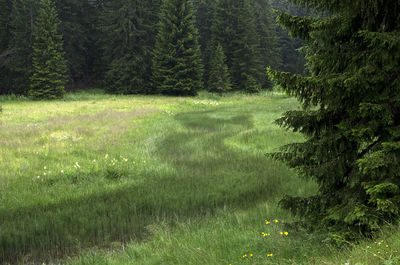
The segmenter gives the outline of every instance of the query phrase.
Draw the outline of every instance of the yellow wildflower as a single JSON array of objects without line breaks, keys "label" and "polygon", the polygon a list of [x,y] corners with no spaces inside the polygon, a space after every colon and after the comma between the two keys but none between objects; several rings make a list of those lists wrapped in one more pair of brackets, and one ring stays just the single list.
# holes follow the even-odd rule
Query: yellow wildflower
[{"label": "yellow wildflower", "polygon": [[269,237],[272,235],[268,233],[269,234],[267,234],[263,232],[262,235],[265,239],[265,237]]}]

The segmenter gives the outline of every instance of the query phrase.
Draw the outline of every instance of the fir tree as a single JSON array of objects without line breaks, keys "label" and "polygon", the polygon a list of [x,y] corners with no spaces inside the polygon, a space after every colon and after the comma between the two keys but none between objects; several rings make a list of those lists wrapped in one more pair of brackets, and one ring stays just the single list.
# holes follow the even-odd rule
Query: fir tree
[{"label": "fir tree", "polygon": [[193,8],[190,0],[165,0],[162,7],[162,12],[160,16],[159,30],[157,35],[153,63],[155,92],[159,93],[175,95],[194,95],[203,87],[202,78],[202,67],[200,47],[198,43],[198,32],[195,26],[195,18]]},{"label": "fir tree", "polygon": [[1,54],[6,50],[8,49],[9,40],[10,36],[10,23],[11,19],[10,15],[11,9],[11,4],[12,4],[11,0],[0,0],[0,57],[1,59]]},{"label": "fir tree", "polygon": [[[216,43],[219,42],[223,46],[225,54],[227,58],[227,65],[231,74],[232,88],[235,90],[242,90],[250,92],[258,91],[261,87],[260,79],[263,74],[262,65],[260,59],[260,52],[259,45],[260,41],[255,28],[255,18],[248,0],[219,0],[216,7],[215,16],[212,27],[213,39]],[[250,81],[256,81],[257,85]],[[253,86],[248,86],[251,82]]]},{"label": "fir tree", "polygon": [[104,36],[109,36],[102,40],[104,55],[103,60],[107,65],[105,77],[105,83],[106,91],[113,93],[131,94],[136,93],[146,93],[151,79],[152,53],[151,55],[154,44],[155,33],[154,29],[157,22],[153,14],[155,6],[153,1],[127,0],[120,0],[116,1],[110,1],[105,4],[103,15],[101,32],[102,30]]},{"label": "fir tree", "polygon": [[281,57],[282,63],[279,68],[277,67],[280,71],[293,73],[294,74],[303,74],[305,70],[305,66],[304,57],[299,50],[302,46],[302,42],[298,38],[294,39],[289,36],[288,32],[281,28],[277,29],[279,37],[278,43],[281,48]]},{"label": "fir tree", "polygon": [[[223,48],[223,52],[226,57],[226,64],[230,72],[232,67],[234,55],[233,40],[237,39],[238,37],[236,33],[236,21],[234,16],[235,12],[235,6],[233,0],[217,0],[216,3],[212,24],[211,33],[212,33],[211,37],[210,54],[214,51],[211,50],[216,47],[217,43],[221,44]],[[232,88],[237,90],[237,86],[234,84],[234,80],[231,78],[232,84]],[[211,66],[207,64],[206,72],[209,72]],[[207,77],[210,73],[206,73]]]},{"label": "fir tree", "polygon": [[272,86],[272,82],[270,82],[265,74],[265,68],[269,66],[269,67],[278,68],[281,64],[281,57],[280,50],[278,44],[279,39],[278,38],[276,30],[276,23],[273,16],[272,9],[270,5],[268,0],[256,0],[252,6],[253,7],[252,12],[254,12],[256,33],[259,38],[259,51],[262,67],[262,69],[259,82],[260,82],[263,89],[270,89]]},{"label": "fir tree", "polygon": [[34,21],[39,4],[38,0],[12,0],[12,6],[10,28],[11,37],[9,45],[10,54],[6,65],[12,80],[12,92],[16,94],[27,94],[29,87],[29,79],[32,73],[32,50]]},{"label": "fir tree", "polygon": [[255,19],[248,0],[236,0],[236,11],[237,23],[236,34],[237,38],[233,42],[233,49],[234,56],[231,70],[231,74],[234,82],[240,90],[244,90],[248,92],[258,92],[261,88],[261,79],[265,76],[263,73],[263,68],[261,62],[261,56],[259,46],[259,37],[257,34],[255,27]]},{"label": "fir tree", "polygon": [[204,67],[204,71],[203,76],[204,84],[207,84],[209,76],[211,54],[215,51],[215,44],[212,40],[212,27],[215,9],[216,1],[214,0],[193,0],[195,6],[196,14],[196,26],[199,32],[199,43],[201,48],[202,60]]},{"label": "fir tree", "polygon": [[194,4],[196,17],[196,27],[199,32],[199,43],[201,47],[202,52],[205,51],[208,46],[211,39],[212,32],[211,31],[213,16],[215,9],[215,0],[192,0]]},{"label": "fir tree", "polygon": [[[305,61],[304,56],[299,50],[302,46],[302,41],[298,38],[291,38],[286,30],[281,27],[277,27],[278,43],[279,48],[280,46],[281,62],[280,66],[275,68],[285,72],[290,72],[296,74],[301,74],[305,72]],[[289,2],[280,0],[270,0],[270,3],[273,8],[282,12],[288,13],[295,16],[309,16],[311,15],[318,16],[318,14],[315,10],[303,8]]]},{"label": "fir tree", "polygon": [[214,50],[213,54],[211,55],[210,62],[210,71],[208,83],[208,90],[214,92],[222,93],[231,90],[231,85],[229,73],[228,68],[225,62],[226,58],[224,54],[222,46],[219,43]]},{"label": "fir tree", "polygon": [[11,0],[0,0],[0,94],[10,93],[11,86],[11,72],[7,69],[6,64],[11,53],[9,48],[10,36],[10,24],[11,18],[10,14],[11,10],[11,4],[12,4]]},{"label": "fir tree", "polygon": [[32,60],[33,62],[33,73],[30,79],[31,83],[30,85],[29,96],[33,98],[42,99],[50,99],[61,98],[64,94],[64,88],[66,81],[65,73],[66,71],[66,65],[64,57],[62,35],[58,34],[57,29],[60,24],[54,4],[51,0],[40,0],[40,7],[34,29],[33,35],[34,39]]},{"label": "fir tree", "polygon": [[68,79],[71,85],[85,84],[89,82],[93,71],[93,62],[98,54],[98,49],[95,37],[96,31],[95,27],[97,20],[96,16],[99,16],[95,6],[90,1],[74,0],[55,0],[56,9],[61,23],[59,27],[59,33],[63,36],[65,55],[65,59],[67,63],[68,71]]},{"label": "fir tree", "polygon": [[306,218],[307,222],[345,231],[357,231],[368,232],[387,222],[398,222],[400,211],[400,10],[400,1],[361,0],[349,1],[311,0],[299,0],[299,2],[322,11],[329,10],[329,16],[321,18],[311,18],[297,17],[282,13],[278,17],[278,21],[288,29],[294,37],[301,37],[304,41],[310,76],[303,76],[269,70],[269,74],[290,94],[296,96],[302,104],[303,109],[288,112],[276,122],[281,125],[303,133],[306,138],[304,142],[287,145],[279,152],[271,155],[277,159],[284,161],[291,167],[298,169],[301,174],[316,181],[320,187],[317,195],[305,198],[288,196],[282,202],[283,206]]}]

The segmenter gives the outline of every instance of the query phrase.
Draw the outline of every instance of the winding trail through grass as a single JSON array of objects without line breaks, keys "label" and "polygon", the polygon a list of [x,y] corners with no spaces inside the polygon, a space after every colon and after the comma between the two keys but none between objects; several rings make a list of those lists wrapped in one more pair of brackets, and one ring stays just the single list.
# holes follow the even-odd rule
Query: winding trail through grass
[{"label": "winding trail through grass", "polygon": [[[40,138],[39,144],[48,145],[55,144],[59,148],[69,148],[67,159],[83,161],[67,173],[41,176],[40,182],[26,178],[22,182],[14,180],[8,184],[12,191],[25,190],[20,195],[20,205],[8,202],[6,196],[2,197],[4,203],[13,207],[0,207],[0,255],[2,262],[31,261],[48,261],[94,246],[107,246],[114,242],[140,241],[149,237],[146,227],[159,223],[171,224],[191,219],[200,219],[214,215],[218,209],[246,209],[260,202],[275,201],[285,192],[298,192],[298,181],[294,174],[281,164],[266,159],[265,152],[293,139],[271,124],[281,111],[271,106],[244,100],[241,104],[205,108],[193,107],[190,101],[179,104],[168,99],[157,99],[170,105],[177,114],[171,116],[155,112],[149,116],[137,116],[139,112],[126,107],[124,112],[109,111],[111,116],[119,117],[118,135],[111,136],[119,141],[104,142],[108,134],[114,132],[116,124],[107,121],[107,117],[102,118],[102,128],[97,128],[96,122],[90,124],[90,120],[98,121],[104,110],[87,116],[81,121],[70,118],[75,123],[52,125],[58,118],[53,116],[53,123],[42,126],[51,135],[67,130],[73,130],[86,139],[85,143],[74,143],[72,138],[70,147],[61,146],[49,137]],[[55,172],[63,172],[59,157],[61,150],[55,151],[47,153],[41,159],[46,159],[46,167],[55,168]],[[23,148],[30,149],[27,144],[36,145],[41,128],[36,128],[33,135],[18,134],[15,143],[21,143],[24,136],[30,138]],[[285,107],[290,108],[286,98],[280,98]],[[9,126],[12,131],[26,121],[22,121],[17,125]],[[43,198],[35,197],[34,192],[41,192]],[[34,172],[22,172],[22,175],[34,175]],[[26,164],[31,159],[27,154]],[[103,132],[97,135],[95,129]],[[84,161],[91,166],[83,166]],[[276,113],[272,116],[269,109]],[[77,108],[82,108],[78,101]],[[106,155],[100,151],[105,149]]]}]

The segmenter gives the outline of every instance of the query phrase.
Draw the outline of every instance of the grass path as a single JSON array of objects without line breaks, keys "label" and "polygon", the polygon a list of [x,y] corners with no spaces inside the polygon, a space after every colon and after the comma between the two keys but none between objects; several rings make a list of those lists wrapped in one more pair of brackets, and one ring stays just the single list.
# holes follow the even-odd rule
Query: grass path
[{"label": "grass path", "polygon": [[[25,264],[62,261],[71,264],[268,264],[309,264],[311,257],[328,255],[328,250],[321,246],[311,247],[321,240],[317,234],[308,234],[299,227],[285,225],[282,221],[293,221],[292,217],[277,207],[276,202],[285,194],[309,194],[315,190],[314,184],[305,182],[281,164],[267,159],[264,154],[290,142],[302,140],[299,135],[288,133],[274,125],[273,121],[283,112],[297,107],[295,100],[278,94],[218,97],[206,94],[196,98],[183,98],[144,96],[111,96],[89,93],[69,94],[64,101],[40,102],[0,98],[3,109],[0,120],[0,261]],[[272,226],[265,223],[265,217],[269,220],[279,219],[279,223]],[[66,256],[81,253],[79,257],[66,259]],[[288,238],[280,236],[281,231],[289,232]],[[261,232],[271,233],[271,237],[263,237]]]}]

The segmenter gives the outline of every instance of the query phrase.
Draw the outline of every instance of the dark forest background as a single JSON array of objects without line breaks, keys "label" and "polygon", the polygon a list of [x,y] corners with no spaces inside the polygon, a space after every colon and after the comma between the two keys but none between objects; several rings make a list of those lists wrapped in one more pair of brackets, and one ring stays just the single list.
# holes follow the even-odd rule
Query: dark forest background
[{"label": "dark forest background", "polygon": [[[202,89],[218,92],[223,92],[227,90],[254,92],[272,87],[265,72],[267,66],[287,72],[296,73],[304,73],[304,58],[297,49],[301,47],[300,40],[290,38],[286,32],[276,24],[273,8],[294,15],[304,16],[306,11],[282,0],[199,0],[186,1],[178,0],[86,0],[68,0],[42,1],[53,7],[59,22],[42,21],[49,19],[48,11],[40,20],[40,10],[45,4],[38,0],[0,0],[0,94],[15,94],[48,97],[45,93],[33,94],[29,92],[48,81],[38,78],[43,75],[46,67],[40,64],[38,57],[43,56],[41,49],[49,50],[55,35],[46,37],[49,31],[61,38],[62,49],[55,48],[59,54],[55,64],[64,60],[63,64],[57,66],[62,77],[57,76],[58,87],[65,85],[66,90],[84,89],[91,86],[102,87],[109,93],[128,94],[176,94],[191,95]],[[56,24],[56,28],[46,29],[46,23]],[[179,56],[180,44],[184,48]],[[176,54],[168,54],[172,48]],[[180,76],[185,76],[185,80],[181,80]]]}]

